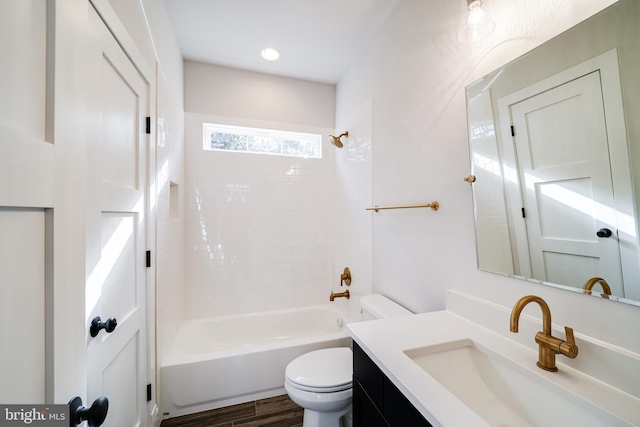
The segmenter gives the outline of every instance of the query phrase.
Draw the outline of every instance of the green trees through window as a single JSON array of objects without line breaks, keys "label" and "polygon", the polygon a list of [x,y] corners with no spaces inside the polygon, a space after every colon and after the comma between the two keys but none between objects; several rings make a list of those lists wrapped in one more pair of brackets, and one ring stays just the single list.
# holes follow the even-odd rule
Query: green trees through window
[{"label": "green trees through window", "polygon": [[208,150],[242,152],[281,155],[310,158],[321,158],[322,135],[314,134],[274,130],[233,126],[204,123],[204,142],[203,149]]}]

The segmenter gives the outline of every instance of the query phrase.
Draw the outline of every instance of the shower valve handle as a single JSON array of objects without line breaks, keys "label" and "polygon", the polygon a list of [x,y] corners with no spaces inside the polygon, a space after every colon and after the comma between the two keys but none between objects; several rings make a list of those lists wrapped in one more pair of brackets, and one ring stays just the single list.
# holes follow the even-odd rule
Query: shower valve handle
[{"label": "shower valve handle", "polygon": [[341,279],[340,286],[342,286],[344,284],[348,286],[352,285],[351,284],[351,273],[348,267],[345,267],[343,274],[342,273],[340,277]]}]

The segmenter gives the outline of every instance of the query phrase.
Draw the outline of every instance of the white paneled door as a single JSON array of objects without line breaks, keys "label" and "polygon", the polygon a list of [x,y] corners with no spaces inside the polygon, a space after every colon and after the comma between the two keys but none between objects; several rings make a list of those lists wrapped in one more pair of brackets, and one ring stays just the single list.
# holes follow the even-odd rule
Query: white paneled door
[{"label": "white paneled door", "polygon": [[0,402],[4,404],[37,403],[44,403],[45,359],[45,331],[43,327],[45,320],[45,211],[41,209],[0,207],[0,344],[0,377],[2,381],[0,388]]},{"label": "white paneled door", "polygon": [[[149,344],[148,287],[154,275],[147,266],[147,246],[153,241],[149,231],[151,207],[149,169],[153,167],[148,120],[152,106],[152,74],[106,0],[2,0],[0,8],[0,180],[0,404],[65,404],[78,395],[87,408],[100,396],[107,396],[110,405],[104,426],[130,427],[151,425],[146,385],[153,382],[153,373],[149,372],[153,344]],[[99,317],[108,327],[91,334],[92,319]]]},{"label": "white paneled door", "polygon": [[53,205],[53,184],[51,178],[53,171],[54,146],[46,137],[45,105],[46,101],[46,1],[6,0],[0,6],[0,257],[0,404],[45,403],[45,342],[46,336],[45,293],[51,270],[47,270],[46,263],[51,256],[47,246],[52,231],[50,217]]},{"label": "white paneled door", "polygon": [[88,159],[87,238],[86,322],[106,325],[99,329],[95,337],[88,336],[87,358],[89,402],[104,394],[109,400],[109,413],[104,425],[114,427],[146,425],[147,344],[146,329],[146,189],[148,136],[146,132],[146,119],[149,109],[149,87],[129,58],[96,13],[91,10],[90,26],[96,32],[87,71],[91,77],[89,85],[88,126],[90,133],[87,143]]}]

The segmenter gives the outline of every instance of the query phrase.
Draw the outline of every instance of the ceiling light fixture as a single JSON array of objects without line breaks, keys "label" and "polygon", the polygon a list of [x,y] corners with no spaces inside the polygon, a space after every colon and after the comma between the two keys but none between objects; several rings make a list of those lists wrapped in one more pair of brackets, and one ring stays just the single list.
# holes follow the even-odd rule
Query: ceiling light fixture
[{"label": "ceiling light fixture", "polygon": [[280,58],[280,52],[274,48],[266,47],[268,48],[264,48],[261,52],[261,55],[265,60],[274,61]]},{"label": "ceiling light fixture", "polygon": [[472,11],[482,6],[482,1],[480,0],[467,0],[467,9],[470,11]]},{"label": "ceiling light fixture", "polygon": [[482,0],[466,0],[468,15],[466,21],[466,25],[461,30],[459,36],[460,40],[466,43],[472,43],[480,40],[491,34],[495,28],[495,22],[486,19],[486,14],[482,8]]}]

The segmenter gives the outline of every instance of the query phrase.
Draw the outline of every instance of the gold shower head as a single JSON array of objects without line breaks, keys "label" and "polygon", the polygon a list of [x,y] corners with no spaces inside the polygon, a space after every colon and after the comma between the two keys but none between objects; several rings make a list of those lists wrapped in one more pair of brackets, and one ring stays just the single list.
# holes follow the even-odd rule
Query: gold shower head
[{"label": "gold shower head", "polygon": [[349,135],[348,131],[338,135],[340,136],[329,135],[330,141],[332,144],[338,148],[343,148],[343,144],[341,140],[342,137],[348,137]]}]

